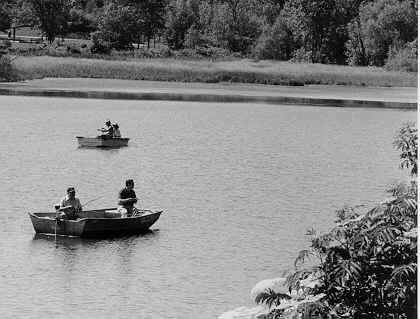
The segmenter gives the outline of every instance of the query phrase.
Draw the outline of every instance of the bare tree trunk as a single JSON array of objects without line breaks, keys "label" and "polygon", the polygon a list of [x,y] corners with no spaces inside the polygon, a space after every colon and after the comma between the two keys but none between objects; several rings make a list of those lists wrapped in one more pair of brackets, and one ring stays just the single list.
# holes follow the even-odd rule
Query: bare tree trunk
[{"label": "bare tree trunk", "polygon": [[365,47],[364,48],[364,44],[360,30],[361,30],[361,24],[359,19],[357,19],[358,29],[358,34],[359,44],[361,49],[361,53],[362,65],[366,65],[368,64]]}]

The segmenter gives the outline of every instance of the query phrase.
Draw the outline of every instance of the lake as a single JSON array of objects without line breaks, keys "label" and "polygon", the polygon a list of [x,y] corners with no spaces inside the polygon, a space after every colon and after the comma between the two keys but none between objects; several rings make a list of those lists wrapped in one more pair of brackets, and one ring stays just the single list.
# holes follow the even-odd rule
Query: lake
[{"label": "lake", "polygon": [[[392,145],[393,138],[403,122],[417,119],[416,111],[253,104],[194,103],[157,101],[131,101],[0,96],[0,123],[3,138],[0,147],[0,205],[2,209],[0,239],[0,308],[4,318],[215,318],[224,312],[240,306],[253,306],[249,291],[260,280],[280,276],[283,271],[291,268],[298,251],[309,244],[304,232],[311,227],[324,232],[333,225],[334,211],[344,206],[364,204],[367,209],[387,196],[385,190],[395,182],[408,179],[407,172],[399,169],[399,155]],[[101,196],[99,200],[91,202],[85,209],[116,206],[118,193],[127,178],[134,178],[141,207],[165,210],[149,234],[118,239],[90,240],[74,238],[58,238],[56,247],[53,236],[35,236],[27,211],[53,211],[53,205],[63,197],[68,186],[74,186],[82,204]],[[108,150],[78,148],[75,135],[94,136],[107,118],[119,123],[123,135],[131,138],[128,147]]]}]

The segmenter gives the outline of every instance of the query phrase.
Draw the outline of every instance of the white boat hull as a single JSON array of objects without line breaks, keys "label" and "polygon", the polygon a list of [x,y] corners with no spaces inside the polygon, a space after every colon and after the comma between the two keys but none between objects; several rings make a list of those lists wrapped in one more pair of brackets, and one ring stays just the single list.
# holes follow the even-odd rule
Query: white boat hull
[{"label": "white boat hull", "polygon": [[95,238],[99,238],[123,236],[145,232],[159,219],[162,211],[141,210],[142,214],[138,216],[123,218],[116,212],[116,208],[106,208],[79,212],[77,220],[56,220],[56,212],[49,212],[29,213],[35,232],[43,234],[86,237]]}]

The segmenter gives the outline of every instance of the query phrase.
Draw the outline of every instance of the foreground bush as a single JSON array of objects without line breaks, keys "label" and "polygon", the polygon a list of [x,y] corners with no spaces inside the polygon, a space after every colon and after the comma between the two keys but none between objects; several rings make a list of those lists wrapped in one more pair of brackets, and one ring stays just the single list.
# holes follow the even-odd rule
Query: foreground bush
[{"label": "foreground bush", "polygon": [[[336,226],[327,234],[318,234],[312,230],[308,233],[311,237],[311,244],[309,249],[300,252],[295,263],[296,270],[287,277],[286,285],[290,294],[280,293],[268,289],[254,298],[259,303],[265,303],[273,308],[269,317],[302,312],[306,316],[318,314],[323,318],[416,318],[417,288],[417,184],[414,178],[411,183],[399,185],[390,190],[391,198],[363,214],[359,214],[355,208],[345,208],[337,212]],[[413,124],[408,124],[401,129],[395,143],[396,147],[401,151],[401,167],[408,167],[413,177],[417,178],[417,130]],[[308,266],[308,258],[311,262]]]}]

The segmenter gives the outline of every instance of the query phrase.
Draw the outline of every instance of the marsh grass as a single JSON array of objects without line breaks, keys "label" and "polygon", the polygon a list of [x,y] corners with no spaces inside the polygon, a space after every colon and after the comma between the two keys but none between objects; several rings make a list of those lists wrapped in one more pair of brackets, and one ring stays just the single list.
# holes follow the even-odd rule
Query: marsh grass
[{"label": "marsh grass", "polygon": [[357,67],[315,64],[303,64],[273,61],[256,61],[249,59],[237,59],[229,61],[214,61],[207,59],[160,58],[146,59],[106,60],[102,59],[66,57],[34,56],[29,57],[21,56],[16,59],[15,64],[22,79],[31,79],[49,77],[75,78],[73,77],[163,81],[198,82],[210,83],[225,82],[252,83],[278,85],[293,85],[316,84],[366,86],[417,86],[417,73],[387,71],[381,68],[365,67]]}]

